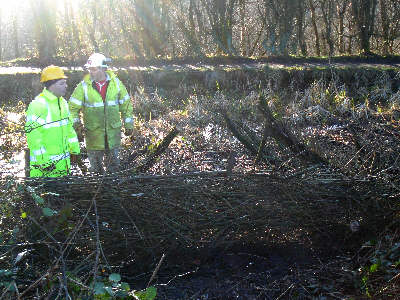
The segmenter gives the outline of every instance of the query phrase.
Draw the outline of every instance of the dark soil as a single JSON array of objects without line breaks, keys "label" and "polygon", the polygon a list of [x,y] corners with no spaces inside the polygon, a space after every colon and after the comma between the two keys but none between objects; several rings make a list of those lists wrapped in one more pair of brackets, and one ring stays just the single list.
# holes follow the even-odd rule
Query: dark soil
[{"label": "dark soil", "polygon": [[[280,296],[284,299],[293,298],[294,295],[299,295],[299,299],[311,297],[311,292],[302,287],[302,279],[298,276],[308,267],[319,263],[318,255],[310,248],[299,243],[292,243],[283,245],[235,245],[225,249],[208,248],[200,250],[192,249],[184,254],[180,251],[172,252],[166,256],[165,267],[161,268],[155,280],[151,284],[157,287],[157,299],[276,299]],[[142,274],[142,278],[135,278],[132,283],[136,287],[145,288],[149,274]]]}]

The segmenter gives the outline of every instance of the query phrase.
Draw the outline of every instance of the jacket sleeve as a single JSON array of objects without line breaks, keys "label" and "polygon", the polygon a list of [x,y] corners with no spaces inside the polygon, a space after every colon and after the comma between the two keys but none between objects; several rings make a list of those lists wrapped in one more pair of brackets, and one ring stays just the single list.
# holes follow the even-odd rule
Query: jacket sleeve
[{"label": "jacket sleeve", "polygon": [[39,102],[34,100],[29,104],[26,114],[25,132],[26,134],[28,146],[30,150],[30,159],[31,163],[41,164],[48,161],[48,155],[43,142],[43,127],[46,123],[47,112],[47,108],[45,104]]},{"label": "jacket sleeve", "polygon": [[80,126],[81,124],[79,113],[82,107],[85,98],[82,83],[79,83],[73,92],[70,98],[68,103],[71,116],[73,123],[74,128],[76,128],[76,126]]},{"label": "jacket sleeve", "polygon": [[76,133],[73,127],[73,124],[72,117],[68,108],[68,104],[66,103],[65,103],[67,108],[69,121],[67,127],[68,144],[69,152],[72,154],[79,154],[80,152],[80,147],[78,138]]},{"label": "jacket sleeve", "polygon": [[133,129],[134,122],[132,101],[129,94],[128,93],[126,88],[122,82],[120,82],[120,95],[119,104],[120,102],[119,108],[123,121],[125,129]]}]

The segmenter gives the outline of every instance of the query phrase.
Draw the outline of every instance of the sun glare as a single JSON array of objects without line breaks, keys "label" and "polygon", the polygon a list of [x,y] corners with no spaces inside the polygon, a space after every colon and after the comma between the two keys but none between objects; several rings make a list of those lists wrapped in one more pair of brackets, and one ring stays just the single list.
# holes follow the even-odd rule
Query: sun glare
[{"label": "sun glare", "polygon": [[15,13],[15,10],[21,5],[27,4],[27,0],[17,0],[13,1],[7,0],[0,0],[0,11],[2,16],[7,16]]},{"label": "sun glare", "polygon": [[[0,14],[2,21],[3,22],[9,18],[13,16],[15,16],[22,12],[31,10],[32,5],[36,5],[35,4],[37,0],[0,0]],[[64,7],[64,1],[57,1],[56,5],[59,10],[62,10]],[[78,2],[78,0],[67,0],[75,7]]]}]

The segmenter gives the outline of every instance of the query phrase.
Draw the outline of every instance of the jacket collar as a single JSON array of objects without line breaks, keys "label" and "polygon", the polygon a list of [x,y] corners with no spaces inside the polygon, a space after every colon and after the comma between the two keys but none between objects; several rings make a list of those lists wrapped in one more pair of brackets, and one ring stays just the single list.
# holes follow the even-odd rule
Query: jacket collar
[{"label": "jacket collar", "polygon": [[[106,80],[109,81],[113,79],[113,78],[117,76],[114,74],[115,73],[109,70],[106,70]],[[87,84],[91,85],[93,82],[94,81],[90,79],[90,74],[86,74],[83,79]]]},{"label": "jacket collar", "polygon": [[[51,101],[54,100],[58,99],[59,98],[52,93],[52,92],[45,88],[44,88],[42,93],[45,98]],[[62,98],[61,96],[60,98]]]}]

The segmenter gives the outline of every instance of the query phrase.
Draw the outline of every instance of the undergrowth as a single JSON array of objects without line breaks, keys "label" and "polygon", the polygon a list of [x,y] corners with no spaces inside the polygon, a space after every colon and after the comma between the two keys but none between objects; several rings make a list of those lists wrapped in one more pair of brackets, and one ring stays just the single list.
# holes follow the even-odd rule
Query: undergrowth
[{"label": "undergrowth", "polygon": [[[317,266],[297,276],[302,281],[298,284],[309,292],[300,294],[309,299],[359,299],[363,297],[374,299],[395,299],[400,293],[400,242],[399,229],[400,221],[398,195],[400,179],[400,168],[398,158],[400,147],[398,132],[400,125],[400,91],[394,90],[387,73],[383,72],[373,86],[362,86],[363,74],[356,74],[354,85],[359,87],[355,95],[349,90],[347,84],[334,75],[330,81],[322,79],[313,82],[307,89],[297,90],[298,82],[290,82],[287,89],[282,89],[277,83],[282,79],[278,73],[265,85],[256,90],[227,92],[222,87],[216,91],[202,94],[194,92],[185,100],[175,104],[157,91],[148,91],[138,86],[134,95],[134,104],[137,118],[136,125],[140,134],[135,141],[125,139],[123,153],[128,154],[131,148],[147,145],[147,149],[156,148],[165,135],[165,131],[176,126],[182,134],[170,145],[174,149],[168,153],[169,158],[161,159],[148,171],[149,175],[220,169],[225,167],[204,160],[191,161],[200,151],[209,150],[221,151],[224,165],[233,154],[238,159],[233,171],[244,173],[268,171],[281,176],[291,176],[305,169],[289,149],[270,137],[264,139],[268,160],[259,162],[226,128],[226,113],[250,138],[262,140],[265,121],[258,107],[261,94],[266,100],[276,122],[285,126],[302,143],[328,161],[331,167],[339,171],[344,177],[372,181],[375,191],[359,191],[365,201],[357,204],[365,219],[355,220],[350,229],[346,228],[344,238],[352,252],[321,266]],[[0,191],[1,227],[0,248],[1,254],[0,283],[2,299],[23,299],[41,297],[65,299],[155,299],[156,289],[150,286],[151,278],[146,290],[137,291],[122,278],[118,266],[110,266],[101,251],[100,238],[94,241],[95,248],[88,257],[84,257],[80,266],[69,266],[67,254],[84,249],[73,249],[71,245],[80,224],[69,224],[67,220],[68,210],[56,210],[47,206],[46,198],[52,194],[37,194],[35,190],[19,182],[18,177],[3,172]],[[22,150],[25,146],[21,124],[25,107],[22,103],[16,107],[0,109],[1,141],[0,148],[2,161],[11,161],[13,152]],[[28,199],[34,200],[32,204],[41,214],[33,216],[21,205]],[[48,232],[42,224],[51,220],[60,231]],[[56,237],[60,234],[65,235],[70,243],[60,244]],[[10,111],[20,115],[14,121],[9,119]],[[297,299],[294,292],[290,297],[281,299]],[[94,228],[108,224],[93,224]]]}]

